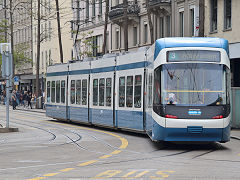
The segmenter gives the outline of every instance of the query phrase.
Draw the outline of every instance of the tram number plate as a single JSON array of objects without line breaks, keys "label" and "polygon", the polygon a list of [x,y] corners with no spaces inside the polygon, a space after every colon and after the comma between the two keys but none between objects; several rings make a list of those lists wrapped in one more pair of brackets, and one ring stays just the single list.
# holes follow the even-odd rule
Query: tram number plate
[{"label": "tram number plate", "polygon": [[200,109],[189,109],[188,114],[191,115],[198,116],[202,114],[200,113],[202,113]]}]

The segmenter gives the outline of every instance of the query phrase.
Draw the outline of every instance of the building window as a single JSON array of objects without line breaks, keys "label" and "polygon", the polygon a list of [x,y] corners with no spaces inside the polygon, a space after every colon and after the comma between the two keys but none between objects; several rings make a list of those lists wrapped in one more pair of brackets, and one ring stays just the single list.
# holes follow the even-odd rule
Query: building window
[{"label": "building window", "polygon": [[133,45],[136,46],[137,46],[137,39],[138,35],[137,31],[137,27],[133,27]]},{"label": "building window", "polygon": [[80,19],[80,5],[79,7],[80,4],[79,3],[81,2],[77,1],[76,2],[77,6],[76,4],[77,8],[76,7],[77,15],[77,21],[81,20]]},{"label": "building window", "polygon": [[92,15],[94,18],[96,14],[95,9],[95,4],[96,6],[95,0],[92,0]]},{"label": "building window", "polygon": [[103,14],[102,13],[102,0],[99,0],[99,15]]},{"label": "building window", "polygon": [[49,21],[49,41],[51,41],[51,30],[52,32],[51,25],[51,21]]},{"label": "building window", "polygon": [[51,52],[51,50],[49,50],[49,65],[52,65]]},{"label": "building window", "polygon": [[191,9],[190,10],[190,27],[189,25],[190,29],[190,35],[193,36],[194,36],[194,8],[193,8]]},{"label": "building window", "polygon": [[184,35],[184,12],[182,11],[183,12],[179,12],[179,17],[180,19],[179,24],[180,22],[179,26],[180,32],[180,37],[183,37]]},{"label": "building window", "polygon": [[166,27],[167,25],[166,29],[167,27],[166,32],[166,36],[169,37],[171,36],[171,21],[170,16],[167,16],[166,19]]},{"label": "building window", "polygon": [[217,0],[211,0],[211,32],[218,30],[217,29]]},{"label": "building window", "polygon": [[147,24],[144,24],[144,43],[145,45],[148,41],[148,29]]},{"label": "building window", "polygon": [[164,18],[162,17],[160,17],[160,22],[159,20],[160,28],[159,26],[160,30],[160,38],[163,38],[164,36]]},{"label": "building window", "polygon": [[90,18],[89,17],[89,0],[86,0],[86,19]]},{"label": "building window", "polygon": [[115,40],[116,44],[116,49],[119,49],[119,30],[116,30],[116,42]]},{"label": "building window", "polygon": [[230,29],[231,27],[231,21],[232,5],[232,0],[224,0],[224,29]]}]

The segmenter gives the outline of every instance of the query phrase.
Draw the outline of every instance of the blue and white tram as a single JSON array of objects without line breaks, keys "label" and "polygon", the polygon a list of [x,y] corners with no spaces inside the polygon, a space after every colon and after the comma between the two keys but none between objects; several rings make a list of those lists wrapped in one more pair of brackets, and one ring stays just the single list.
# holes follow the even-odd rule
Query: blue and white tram
[{"label": "blue and white tram", "polygon": [[67,120],[96,125],[141,132],[145,132],[150,136],[153,141],[212,141],[225,142],[229,141],[230,135],[230,121],[231,117],[230,104],[230,64],[228,56],[228,43],[226,40],[217,38],[164,38],[158,40],[148,50],[147,48],[134,52],[102,58],[92,61],[77,62],[51,66],[47,69],[47,93],[46,112],[48,116],[58,119]]}]

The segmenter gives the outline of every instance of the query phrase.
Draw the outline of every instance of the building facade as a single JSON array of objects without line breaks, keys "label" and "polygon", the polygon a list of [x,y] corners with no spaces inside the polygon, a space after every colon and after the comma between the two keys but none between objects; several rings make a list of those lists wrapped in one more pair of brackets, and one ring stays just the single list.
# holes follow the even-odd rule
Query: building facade
[{"label": "building facade", "polygon": [[[159,38],[164,37],[178,36],[181,37],[198,36],[199,26],[199,0],[149,0],[148,6],[149,10],[147,12],[146,0],[142,0],[138,1],[134,0],[129,0],[127,5],[128,43],[128,51],[135,50],[140,47],[151,45],[151,37],[148,12],[149,12],[153,26],[152,25],[153,33],[153,41]],[[97,46],[96,50],[93,49],[93,56],[100,55],[102,54],[102,48],[104,25],[104,15],[106,8],[106,3],[100,0],[90,1],[85,1],[73,0],[73,6],[74,22],[79,22],[79,31],[77,31],[77,25],[73,24],[73,32],[78,32],[77,38],[76,42],[80,41],[81,37],[80,33],[86,33],[91,31],[95,41],[93,41]],[[125,6],[122,0],[109,0],[109,18],[107,28],[107,43],[106,50],[111,53],[116,52],[120,52],[124,50],[124,23],[126,19],[124,12]],[[75,55],[82,51],[81,45],[75,47],[74,57]]]},{"label": "building facade", "polygon": [[232,86],[235,87],[239,87],[240,85],[240,75],[238,72],[238,67],[240,67],[240,41],[239,28],[240,20],[238,14],[238,12],[240,8],[240,1],[238,0],[205,0],[205,36],[210,37],[219,37],[224,38],[228,40],[230,45],[229,48],[230,58],[231,62],[232,76]]}]

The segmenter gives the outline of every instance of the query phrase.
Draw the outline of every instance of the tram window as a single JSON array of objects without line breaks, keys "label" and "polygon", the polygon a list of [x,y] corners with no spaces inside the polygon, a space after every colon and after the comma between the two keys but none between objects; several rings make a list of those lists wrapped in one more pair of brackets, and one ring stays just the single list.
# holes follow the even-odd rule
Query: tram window
[{"label": "tram window", "polygon": [[99,81],[99,106],[104,106],[104,102],[105,96],[104,97],[105,87],[105,79],[103,78],[102,77]]},{"label": "tram window", "polygon": [[152,73],[149,74],[149,78],[148,83],[149,81],[148,88],[148,106],[151,107],[152,105]]},{"label": "tram window", "polygon": [[52,81],[51,92],[51,102],[54,103],[55,103],[55,81]]},{"label": "tram window", "polygon": [[75,104],[75,80],[71,80],[71,94],[70,92],[71,98],[71,104]]},{"label": "tram window", "polygon": [[47,81],[47,102],[50,102],[50,89],[51,89],[50,85],[50,81]]},{"label": "tram window", "polygon": [[87,105],[87,80],[85,79],[83,80],[82,81],[82,105]]},{"label": "tram window", "polygon": [[133,76],[128,76],[127,78],[127,82],[126,97],[126,106],[128,107],[132,107],[133,105]]},{"label": "tram window", "polygon": [[96,106],[98,105],[98,79],[94,79],[93,82],[93,105]]},{"label": "tram window", "polygon": [[65,80],[62,80],[61,83],[61,103],[65,103]]},{"label": "tram window", "polygon": [[60,80],[56,81],[56,103],[60,103],[60,81],[58,81]]},{"label": "tram window", "polygon": [[81,80],[77,80],[76,83],[76,104],[81,104]]},{"label": "tram window", "polygon": [[135,78],[135,83],[134,98],[134,107],[137,108],[141,108],[141,92],[142,76],[140,75],[136,75]]},{"label": "tram window", "polygon": [[125,77],[120,77],[119,80],[119,107],[124,107],[125,105]]},{"label": "tram window", "polygon": [[112,79],[111,78],[107,78],[106,81],[106,106],[111,106],[111,81]]}]

